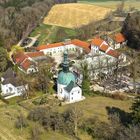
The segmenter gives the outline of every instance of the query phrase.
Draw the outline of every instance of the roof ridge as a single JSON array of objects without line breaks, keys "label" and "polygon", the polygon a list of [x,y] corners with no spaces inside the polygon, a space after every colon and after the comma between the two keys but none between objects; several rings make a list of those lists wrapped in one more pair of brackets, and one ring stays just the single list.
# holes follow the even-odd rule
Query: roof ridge
[{"label": "roof ridge", "polygon": [[28,59],[28,60],[30,59],[26,58],[22,61],[23,62],[19,64],[21,65]]}]

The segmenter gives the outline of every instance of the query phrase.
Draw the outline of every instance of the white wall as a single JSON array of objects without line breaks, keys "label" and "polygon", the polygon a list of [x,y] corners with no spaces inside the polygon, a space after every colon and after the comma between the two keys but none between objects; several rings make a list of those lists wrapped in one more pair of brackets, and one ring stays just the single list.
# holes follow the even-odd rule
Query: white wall
[{"label": "white wall", "polygon": [[58,83],[57,86],[57,93],[60,98],[64,98],[65,97],[65,93],[64,89],[66,86],[67,85],[63,85]]},{"label": "white wall", "polygon": [[70,51],[76,51],[76,48],[80,49],[81,52],[84,50],[80,47],[73,44],[66,44],[68,45],[58,46],[60,47],[49,48],[41,50],[43,52],[44,52],[45,55],[52,55],[52,56],[56,54],[57,53],[63,53],[65,49],[69,50]]},{"label": "white wall", "polygon": [[91,45],[91,54],[98,54],[99,52],[99,47],[97,46]]},{"label": "white wall", "polygon": [[2,95],[7,95],[5,94],[11,93],[11,94],[16,92],[16,91],[15,87],[11,84],[7,84],[5,85],[1,84],[1,87]]},{"label": "white wall", "polygon": [[59,98],[62,99],[66,100],[68,102],[75,102],[81,100],[82,96],[82,91],[80,87],[78,87],[78,86],[73,88],[69,94],[64,88],[67,86],[65,85],[58,84],[57,87],[57,93]]},{"label": "white wall", "polygon": [[1,95],[4,96],[8,95],[9,94],[13,94],[15,96],[20,96],[21,95],[28,89],[28,85],[22,86],[20,86],[16,87],[11,84],[7,84],[5,85],[1,84],[1,89],[2,91]]},{"label": "white wall", "polygon": [[121,46],[121,44],[120,43],[116,43],[115,45],[115,49],[119,49]]},{"label": "white wall", "polygon": [[2,78],[1,76],[1,82],[5,81],[4,80],[3,76]]},{"label": "white wall", "polygon": [[77,86],[78,87],[74,87],[69,94],[69,102],[74,102],[78,101],[82,99],[82,92],[81,88]]},{"label": "white wall", "polygon": [[27,69],[26,73],[29,74],[38,72],[38,68],[36,67],[37,68],[31,67]]}]

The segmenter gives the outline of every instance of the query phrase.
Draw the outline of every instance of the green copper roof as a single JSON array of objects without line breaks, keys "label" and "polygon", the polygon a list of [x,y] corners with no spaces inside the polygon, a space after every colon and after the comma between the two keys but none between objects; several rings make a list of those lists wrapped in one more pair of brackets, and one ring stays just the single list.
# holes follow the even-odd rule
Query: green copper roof
[{"label": "green copper roof", "polygon": [[68,85],[72,80],[75,84],[76,80],[75,75],[71,72],[65,72],[61,71],[58,75],[58,82],[59,84]]}]

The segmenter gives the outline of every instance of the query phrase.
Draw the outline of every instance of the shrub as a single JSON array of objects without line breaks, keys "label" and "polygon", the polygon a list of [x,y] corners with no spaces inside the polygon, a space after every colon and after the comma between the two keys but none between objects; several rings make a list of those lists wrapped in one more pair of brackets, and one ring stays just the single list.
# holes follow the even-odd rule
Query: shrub
[{"label": "shrub", "polygon": [[113,99],[122,100],[127,100],[127,98],[128,98],[126,94],[122,93],[113,93],[115,94],[111,94],[111,96]]},{"label": "shrub", "polygon": [[30,112],[28,116],[28,119],[34,121],[41,121],[46,115],[47,109],[42,107],[38,107],[33,110],[31,111]]},{"label": "shrub", "polygon": [[16,123],[15,121],[15,126],[17,129],[21,129],[27,127],[28,125],[26,118],[22,115],[24,114],[20,114],[17,118]]},{"label": "shrub", "polygon": [[42,133],[39,125],[35,125],[31,130],[31,140],[40,140],[41,138],[40,137],[41,133]]}]

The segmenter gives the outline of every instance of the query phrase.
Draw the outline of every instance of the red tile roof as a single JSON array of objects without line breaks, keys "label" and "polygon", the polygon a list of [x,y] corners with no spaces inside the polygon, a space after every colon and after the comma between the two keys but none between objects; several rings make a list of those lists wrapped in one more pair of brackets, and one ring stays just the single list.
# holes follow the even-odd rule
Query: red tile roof
[{"label": "red tile roof", "polygon": [[84,49],[85,49],[85,50],[88,54],[90,51],[90,44],[86,42],[76,39],[75,39],[71,41],[71,43]]},{"label": "red tile roof", "polygon": [[44,56],[44,53],[42,52],[30,52],[26,53],[26,55],[32,58],[42,56]]},{"label": "red tile roof", "polygon": [[15,55],[14,60],[15,58],[15,63],[19,64],[23,62],[27,57],[28,59],[28,56],[23,53],[19,53]]},{"label": "red tile roof", "polygon": [[105,52],[106,52],[109,47],[107,46],[109,45],[104,44],[102,46],[101,44],[100,50],[101,50]]},{"label": "red tile roof", "polygon": [[120,53],[119,53],[115,50],[110,49],[107,53],[107,54],[116,58],[118,58],[120,55]]},{"label": "red tile roof", "polygon": [[100,45],[105,41],[100,38],[95,38],[91,40],[93,41],[90,43],[96,46],[100,47]]},{"label": "red tile roof", "polygon": [[23,64],[22,62],[21,67],[25,70],[27,70],[30,66],[32,64],[30,60],[29,59],[25,59],[27,60],[23,61]]},{"label": "red tile roof", "polygon": [[115,33],[114,39],[117,43],[121,43],[125,41],[126,41],[126,40],[125,36],[121,33],[117,33],[116,35]]},{"label": "red tile roof", "polygon": [[[69,44],[73,44],[77,46],[81,47],[87,51],[88,53],[90,50],[89,46],[90,48],[90,44],[86,42],[76,39],[72,40],[71,41]],[[47,45],[42,45],[38,47],[37,48],[38,51],[45,49],[59,47],[59,46],[63,46],[66,44],[63,42],[58,42],[60,43],[56,43]]]},{"label": "red tile roof", "polygon": [[61,46],[65,45],[64,44],[63,42],[59,42],[59,43],[50,44],[46,45],[42,45],[38,47],[37,48],[38,51],[45,49],[58,47]]},{"label": "red tile roof", "polygon": [[27,70],[30,66],[30,65],[34,63],[30,60],[28,59],[30,58],[39,57],[40,56],[44,56],[44,53],[42,52],[31,52],[25,53],[21,52],[23,53],[17,53],[14,58],[15,59],[15,63],[19,65],[22,69]]}]

